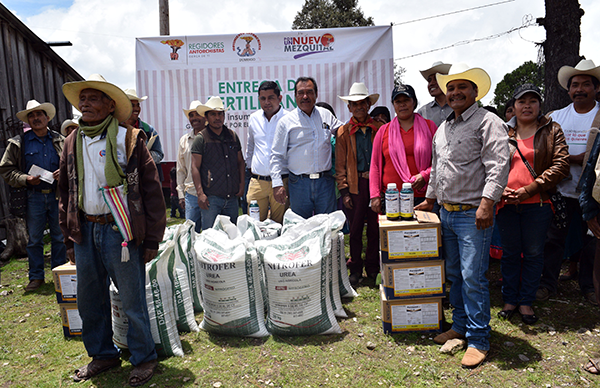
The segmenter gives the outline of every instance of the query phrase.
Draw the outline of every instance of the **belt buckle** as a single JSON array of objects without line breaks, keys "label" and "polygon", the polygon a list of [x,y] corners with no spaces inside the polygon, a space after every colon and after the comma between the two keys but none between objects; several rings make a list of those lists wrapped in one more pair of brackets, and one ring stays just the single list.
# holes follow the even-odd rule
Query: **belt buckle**
[{"label": "belt buckle", "polygon": [[43,194],[50,194],[51,192],[51,190],[49,189],[42,189],[41,192]]},{"label": "belt buckle", "polygon": [[320,177],[320,173],[311,173],[313,174],[309,174],[309,178],[312,179],[319,179]]}]

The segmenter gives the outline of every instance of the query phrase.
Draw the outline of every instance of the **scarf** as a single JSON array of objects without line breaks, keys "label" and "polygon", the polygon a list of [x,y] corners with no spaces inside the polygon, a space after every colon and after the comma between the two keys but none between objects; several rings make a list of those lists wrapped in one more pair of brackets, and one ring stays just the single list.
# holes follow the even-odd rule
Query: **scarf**
[{"label": "scarf", "polygon": [[118,162],[117,151],[117,136],[119,124],[118,120],[110,114],[103,122],[95,126],[87,126],[84,122],[80,122],[80,126],[77,131],[76,146],[76,153],[78,177],[78,198],[79,208],[83,208],[84,163],[83,160],[83,140],[82,135],[92,138],[102,134],[106,131],[106,161],[104,171],[108,187],[116,187],[125,184],[125,174]]},{"label": "scarf", "polygon": [[[414,114],[414,154],[416,165],[419,171],[423,171],[431,166],[432,150],[432,134],[426,121],[420,114]],[[406,154],[402,138],[400,125],[397,116],[389,124],[388,130],[389,132],[388,138],[390,155],[393,165],[403,182],[413,183],[415,179],[410,172],[406,158]],[[418,193],[426,193],[427,184],[421,190],[415,191]],[[383,150],[383,144],[380,145]],[[383,135],[381,138],[383,143]]]},{"label": "scarf", "polygon": [[354,116],[349,120],[351,125],[349,134],[352,135],[360,128],[366,127],[370,127],[373,131],[377,131],[377,125],[376,127],[375,122],[371,117],[367,116],[367,119],[365,123],[360,123],[356,120]]}]

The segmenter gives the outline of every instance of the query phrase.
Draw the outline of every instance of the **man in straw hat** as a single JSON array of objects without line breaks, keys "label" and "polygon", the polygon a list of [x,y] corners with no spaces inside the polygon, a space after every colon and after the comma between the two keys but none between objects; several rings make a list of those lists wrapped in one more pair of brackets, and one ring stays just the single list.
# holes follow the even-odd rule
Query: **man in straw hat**
[{"label": "man in straw hat", "polygon": [[437,60],[429,69],[419,71],[427,82],[428,93],[435,99],[431,102],[426,104],[419,109],[417,113],[418,113],[425,118],[431,120],[439,127],[452,111],[447,102],[446,96],[442,91],[437,82],[436,74],[447,75],[452,64],[446,64]]},{"label": "man in straw hat", "polygon": [[201,212],[198,203],[197,193],[194,184],[192,174],[192,164],[191,147],[195,138],[206,126],[206,119],[195,110],[202,102],[195,100],[190,103],[189,109],[182,109],[188,119],[192,130],[180,137],[177,158],[177,173],[177,189],[180,207],[185,209],[185,218],[191,220],[195,223],[195,232],[200,233],[202,229],[201,218]]},{"label": "man in straw hat", "polygon": [[[357,285],[362,277],[364,265],[368,277],[375,280],[379,271],[379,239],[378,216],[370,207],[369,175],[373,142],[376,133],[382,124],[369,117],[369,108],[378,101],[379,94],[370,94],[364,83],[353,83],[348,96],[337,96],[343,101],[347,103],[348,109],[352,115],[350,121],[339,128],[337,133],[335,165],[337,186],[341,194],[343,203],[349,214],[350,238],[350,258],[347,263],[350,270],[350,281],[353,285]],[[363,243],[362,239],[365,220],[367,225],[367,247],[364,264],[362,259]]]},{"label": "man in straw hat", "polygon": [[[27,248],[29,263],[29,283],[26,287],[25,291],[32,291],[39,288],[44,282],[44,247],[43,238],[47,223],[49,225],[51,240],[51,268],[66,263],[66,250],[59,225],[58,202],[56,187],[60,157],[64,142],[64,137],[48,128],[48,123],[55,115],[55,107],[49,103],[40,103],[35,100],[29,100],[25,110],[19,111],[16,115],[20,120],[30,125],[31,130],[8,140],[8,145],[0,163],[0,173],[7,183],[14,188],[27,187],[27,197],[26,218],[29,237]],[[31,169],[34,165],[46,171],[48,176],[43,178],[38,172],[30,176]]]},{"label": "man in straw hat", "polygon": [[[589,132],[592,127],[598,128],[600,124],[600,104],[594,100],[600,88],[600,66],[596,66],[592,60],[581,60],[575,67],[564,66],[559,69],[558,76],[559,83],[568,93],[572,103],[562,109],[554,111],[549,116],[562,127],[569,150],[570,177],[561,181],[556,187],[565,199],[566,205],[566,227],[560,229],[553,222],[549,228],[544,253],[544,267],[540,284],[535,299],[542,301],[547,299],[557,292],[559,275],[564,255],[566,242],[571,225],[579,224],[579,235],[582,245],[578,246],[570,256],[572,261],[580,261],[579,280],[580,290],[589,303],[597,304],[592,280],[595,239],[587,234],[587,226],[583,220],[580,206],[578,200],[579,193],[576,187],[582,173],[584,156]],[[568,272],[567,278],[574,277],[575,273]]]},{"label": "man in straw hat", "polygon": [[276,129],[271,155],[270,168],[275,198],[280,203],[285,203],[287,199],[287,192],[283,185],[282,175],[289,171],[289,178],[288,182],[290,206],[293,211],[304,218],[310,218],[313,214],[330,213],[336,210],[335,185],[334,177],[330,173],[332,165],[331,136],[343,123],[336,118],[329,110],[315,105],[318,96],[317,83],[312,77],[299,77],[295,84],[295,95],[297,107],[280,120]]},{"label": "man in straw hat", "polygon": [[[247,196],[247,201],[257,200],[259,207],[261,221],[265,220],[269,211],[271,219],[281,224],[283,223],[283,215],[289,204],[281,204],[275,200],[270,172],[270,164],[271,150],[276,127],[280,119],[289,113],[281,107],[282,96],[281,91],[277,83],[273,81],[264,81],[259,85],[258,94],[261,109],[250,115],[247,148],[247,163],[251,171],[251,176]],[[287,176],[283,178],[285,188],[287,186]]]},{"label": "man in straw hat", "polygon": [[[83,114],[79,121],[80,128],[66,140],[60,167],[60,222],[68,249],[67,254],[70,260],[76,262],[77,274],[77,303],[82,322],[82,340],[92,361],[75,371],[74,381],[86,380],[121,364],[120,353],[112,342],[111,309],[108,285],[109,275],[118,289],[129,324],[127,339],[131,356],[129,360],[134,367],[129,377],[129,384],[133,386],[141,385],[150,380],[158,363],[146,306],[145,285],[145,264],[155,257],[166,226],[166,208],[155,164],[146,146],[146,136],[142,130],[118,125],[130,118],[132,107],[130,100],[120,88],[108,82],[100,74],[94,74],[85,81],[70,82],[63,85],[64,96]],[[124,197],[129,208],[132,240],[122,248],[123,238],[100,189],[126,186]],[[122,258],[123,249],[127,250],[129,260]]]},{"label": "man in straw hat", "polygon": [[499,201],[507,183],[510,165],[508,141],[506,124],[496,115],[478,107],[477,103],[489,90],[491,83],[489,76],[482,68],[469,68],[466,64],[461,63],[451,66],[448,75],[436,74],[437,80],[453,111],[434,136],[431,175],[425,201],[415,209],[431,211],[436,200],[441,206],[442,233],[447,279],[452,282],[449,300],[454,307],[452,328],[434,338],[435,342],[441,344],[453,338],[467,338],[468,348],[461,362],[464,367],[476,367],[484,360],[490,347],[490,312],[489,285],[485,275],[488,268],[489,250],[494,222],[494,204]]},{"label": "man in straw hat", "polygon": [[231,222],[236,223],[238,215],[238,198],[244,194],[245,182],[245,164],[242,154],[240,141],[236,133],[224,126],[225,113],[226,109],[220,97],[212,97],[203,105],[199,105],[196,109],[197,113],[206,118],[208,125],[195,138],[191,148],[192,158],[192,175],[195,188],[198,195],[198,202],[202,215],[202,229],[204,230],[212,227],[218,214],[225,215],[230,217]]},{"label": "man in straw hat", "polygon": [[76,119],[68,119],[64,120],[61,126],[61,134],[65,137],[66,137],[71,133],[79,127],[78,123]]}]

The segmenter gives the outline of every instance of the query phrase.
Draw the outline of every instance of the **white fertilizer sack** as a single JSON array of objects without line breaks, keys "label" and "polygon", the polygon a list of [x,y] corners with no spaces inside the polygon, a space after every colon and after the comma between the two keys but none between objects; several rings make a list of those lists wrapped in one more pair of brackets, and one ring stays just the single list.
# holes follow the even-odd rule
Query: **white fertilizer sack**
[{"label": "white fertilizer sack", "polygon": [[117,288],[111,280],[109,291],[111,303],[112,320],[113,340],[114,344],[123,349],[127,349],[127,334],[129,326],[127,317],[123,309],[122,302]]},{"label": "white fertilizer sack", "polygon": [[344,246],[344,234],[340,231],[332,235],[332,258],[337,261],[339,266],[338,270],[339,278],[339,290],[341,297],[355,297],[359,295],[353,288],[350,283],[346,261]]},{"label": "white fertilizer sack", "polygon": [[190,292],[191,293],[193,306],[195,312],[201,312],[203,311],[201,299],[201,285],[198,270],[198,264],[193,253],[193,242],[196,235],[194,229],[195,225],[193,221],[187,219],[182,225],[181,223],[176,240],[176,246],[174,251],[177,258],[186,266]]}]

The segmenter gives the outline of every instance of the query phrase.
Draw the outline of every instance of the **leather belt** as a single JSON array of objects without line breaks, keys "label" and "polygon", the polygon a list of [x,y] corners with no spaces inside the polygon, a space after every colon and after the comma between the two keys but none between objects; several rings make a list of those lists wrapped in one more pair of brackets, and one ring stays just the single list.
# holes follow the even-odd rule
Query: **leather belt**
[{"label": "leather belt", "polygon": [[32,188],[33,191],[38,192],[44,194],[49,194],[51,193],[55,191],[52,189],[44,189]]},{"label": "leather belt", "polygon": [[323,172],[308,174],[298,174],[297,176],[304,178],[314,179],[318,179],[325,176],[325,175],[329,173],[329,171],[325,171]]},{"label": "leather belt", "polygon": [[273,179],[269,176],[262,176],[254,174],[251,174],[252,178],[259,180],[270,181]]},{"label": "leather belt", "polygon": [[366,171],[362,172],[358,172],[358,177],[360,178],[369,179],[369,171]]},{"label": "leather belt", "polygon": [[103,225],[114,222],[114,218],[112,214],[108,213],[109,214],[95,215],[84,214],[85,219],[88,221],[96,223]]},{"label": "leather belt", "polygon": [[458,211],[466,211],[478,207],[474,205],[450,204],[451,203],[445,203],[442,205],[447,211],[451,212]]}]

